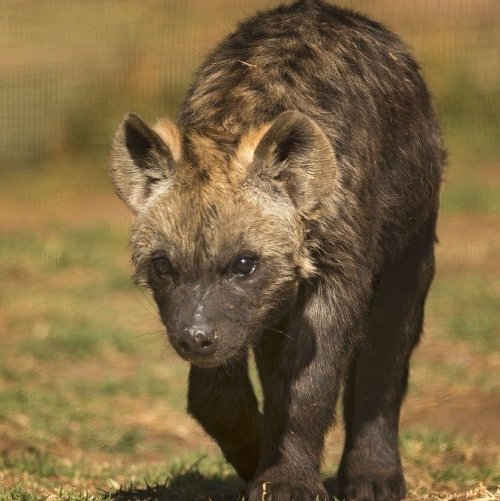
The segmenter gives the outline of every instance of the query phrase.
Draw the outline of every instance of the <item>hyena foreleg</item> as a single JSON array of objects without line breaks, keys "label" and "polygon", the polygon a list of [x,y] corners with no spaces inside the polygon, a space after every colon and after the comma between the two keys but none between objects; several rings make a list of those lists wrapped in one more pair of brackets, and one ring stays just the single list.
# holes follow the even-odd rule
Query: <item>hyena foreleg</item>
[{"label": "hyena foreleg", "polygon": [[325,436],[334,419],[335,409],[340,384],[346,363],[346,357],[339,357],[338,353],[349,349],[350,336],[332,336],[332,325],[313,325],[303,317],[290,322],[292,327],[280,341],[281,350],[275,350],[278,354],[274,370],[268,360],[269,354],[261,342],[261,351],[256,353],[265,396],[263,424],[262,454],[255,478],[249,486],[248,501],[259,501],[264,498],[283,500],[298,499],[306,501],[329,499],[320,477],[321,462]]},{"label": "hyena foreleg", "polygon": [[226,458],[234,467],[236,471],[244,480],[248,481],[253,477],[260,457],[261,427],[261,415],[258,410],[257,401],[248,374],[247,360],[243,360],[227,366],[212,368],[202,368],[191,366],[189,378],[188,403],[188,411],[202,426],[206,432],[216,440]]},{"label": "hyena foreleg", "polygon": [[398,500],[405,498],[405,485],[398,447],[398,430],[400,409],[408,381],[409,358],[422,332],[425,299],[434,273],[434,262],[435,218],[433,218],[412,238],[406,250],[395,259],[388,260],[383,266],[368,322],[367,340],[362,346],[357,359],[352,365],[345,391],[344,412],[346,427],[346,442],[338,476],[342,495],[347,499],[372,499],[376,501]]}]

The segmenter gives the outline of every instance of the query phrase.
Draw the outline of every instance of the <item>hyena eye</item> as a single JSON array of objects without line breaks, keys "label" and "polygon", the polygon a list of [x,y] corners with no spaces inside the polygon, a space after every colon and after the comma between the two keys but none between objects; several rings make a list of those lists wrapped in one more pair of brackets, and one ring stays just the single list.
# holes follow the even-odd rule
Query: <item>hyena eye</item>
[{"label": "hyena eye", "polygon": [[240,256],[236,261],[233,267],[233,274],[237,276],[245,276],[250,274],[254,272],[256,268],[257,263],[257,259],[253,257],[247,256]]},{"label": "hyena eye", "polygon": [[156,276],[160,277],[164,277],[172,273],[172,265],[169,259],[165,256],[159,256],[152,259],[151,263],[152,269]]}]

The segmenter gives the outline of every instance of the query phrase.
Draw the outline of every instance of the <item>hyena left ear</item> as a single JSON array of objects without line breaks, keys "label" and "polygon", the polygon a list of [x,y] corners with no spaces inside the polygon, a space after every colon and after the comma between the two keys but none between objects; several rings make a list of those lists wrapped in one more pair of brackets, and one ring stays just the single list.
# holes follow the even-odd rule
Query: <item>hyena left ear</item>
[{"label": "hyena left ear", "polygon": [[269,181],[281,183],[296,209],[305,216],[311,215],[325,197],[332,193],[337,171],[337,164],[334,152],[327,137],[319,126],[305,114],[295,111],[288,111],[282,113],[276,118],[260,141],[254,153],[254,165],[259,171],[259,177],[266,177]]},{"label": "hyena left ear", "polygon": [[154,184],[169,177],[173,171],[176,158],[180,149],[179,132],[175,125],[167,121],[158,123],[154,128],[149,127],[137,114],[129,113],[119,127],[114,140],[111,153],[110,170],[112,180],[116,193],[130,208],[135,213],[139,212],[153,190]]}]

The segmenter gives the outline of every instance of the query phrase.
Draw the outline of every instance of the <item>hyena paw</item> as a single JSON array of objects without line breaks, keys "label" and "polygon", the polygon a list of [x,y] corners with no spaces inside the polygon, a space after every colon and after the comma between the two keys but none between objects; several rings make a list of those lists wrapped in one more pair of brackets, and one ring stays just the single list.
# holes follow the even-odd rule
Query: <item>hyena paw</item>
[{"label": "hyena paw", "polygon": [[323,487],[317,488],[311,488],[310,486],[280,482],[263,482],[259,481],[253,483],[249,489],[247,495],[244,499],[250,501],[326,501],[329,499],[327,494]]},{"label": "hyena paw", "polygon": [[390,476],[370,475],[358,475],[350,478],[342,479],[340,486],[341,495],[340,499],[347,501],[398,501],[405,498],[406,492],[405,483],[402,474],[398,473]]}]

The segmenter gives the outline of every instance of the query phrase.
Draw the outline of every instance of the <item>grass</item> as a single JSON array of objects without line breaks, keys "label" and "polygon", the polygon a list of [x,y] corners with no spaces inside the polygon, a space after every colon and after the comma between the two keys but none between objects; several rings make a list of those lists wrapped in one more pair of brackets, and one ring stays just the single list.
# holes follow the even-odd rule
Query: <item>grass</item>
[{"label": "grass", "polygon": [[500,126],[500,119],[494,109],[495,103],[500,103],[499,73],[493,75],[493,82],[487,86],[480,80],[479,75],[473,73],[469,65],[448,67],[444,71],[448,72],[444,79],[445,83],[436,98],[438,111],[444,127],[445,134],[450,144],[451,157],[455,162],[459,159],[459,167],[463,167],[460,163],[465,164],[473,161],[473,165],[466,165],[467,170],[474,171],[478,165],[484,164],[499,157],[500,149],[495,132]]},{"label": "grass", "polygon": [[480,483],[490,490],[495,490],[500,483],[500,463],[495,454],[495,448],[491,446],[481,454],[477,454],[476,447],[473,440],[451,435],[443,431],[425,430],[418,432],[411,432],[403,434],[401,441],[401,449],[409,465],[413,465],[426,468],[428,477],[434,482],[451,485],[460,485],[470,489]]},{"label": "grass", "polygon": [[471,343],[477,349],[492,353],[500,349],[498,334],[500,330],[500,293],[497,286],[498,282],[495,277],[479,277],[474,275],[463,277],[449,277],[441,279],[434,284],[431,294],[430,308],[442,324],[442,332],[451,338]]},{"label": "grass", "polygon": [[[110,499],[146,499],[151,496],[166,499],[235,499],[242,487],[229,466],[222,461],[217,450],[184,414],[187,368],[167,347],[151,303],[128,282],[131,272],[127,256],[126,224],[97,225],[56,220],[48,223],[42,219],[40,229],[0,231],[3,307],[3,348],[0,363],[0,476],[5,484],[0,499]],[[413,365],[413,376],[402,442],[403,458],[415,500],[434,492],[467,492],[481,484],[492,493],[496,487],[498,452],[486,437],[476,439],[473,430],[481,430],[490,408],[488,403],[498,390],[494,352],[498,346],[499,318],[497,276],[492,259],[499,241],[487,234],[475,236],[477,259],[467,259],[468,247],[453,248],[454,239],[475,230],[473,222],[459,212],[448,212],[441,217],[438,275],[428,305],[428,338]],[[326,470],[334,473],[342,438],[337,434],[327,449]],[[473,395],[479,416],[455,411],[462,395]],[[467,422],[465,435],[452,434],[447,428],[461,413]],[[496,222],[490,213],[480,213],[494,235]],[[446,427],[432,416],[432,411],[442,415],[448,404]],[[422,411],[429,399],[436,399],[431,410]],[[458,395],[445,403],[442,395]],[[65,202],[68,208],[77,201],[73,198]],[[209,457],[198,463],[204,453]]]},{"label": "grass", "polygon": [[500,204],[499,187],[495,185],[488,185],[482,182],[468,183],[447,185],[442,198],[442,211],[445,213],[478,213],[489,212],[491,213],[500,212]]},{"label": "grass", "polygon": [[112,499],[119,501],[157,499],[180,500],[190,499],[194,500],[211,499],[223,500],[221,499],[234,500],[241,497],[236,493],[242,490],[243,484],[228,467],[223,461],[215,462],[208,461],[202,457],[190,465],[183,461],[174,463],[171,467],[169,476],[162,482],[158,480],[151,485],[144,483],[134,484],[120,488],[111,494]]},{"label": "grass", "polygon": [[[24,233],[20,231],[0,234],[0,256],[7,252],[14,253],[15,261],[3,265],[10,266],[14,264],[37,264],[38,270],[46,273],[78,266],[90,266],[94,269],[101,267],[112,268],[114,257],[111,252],[123,241],[123,234],[117,234],[111,227],[102,225],[76,229],[65,227],[61,228],[55,227],[49,228],[42,234]],[[9,269],[4,270],[8,273]]]},{"label": "grass", "polygon": [[[169,348],[150,297],[132,284],[127,244],[130,221],[126,208],[115,199],[105,172],[106,155],[114,127],[126,110],[133,109],[150,118],[167,112],[174,115],[196,63],[236,18],[267,2],[205,2],[203,12],[194,0],[159,6],[153,19],[146,3],[95,1],[63,8],[54,2],[6,2],[0,41],[19,57],[0,59],[4,76],[0,80],[5,134],[0,147],[0,161],[3,166],[0,199],[0,500],[56,500],[237,499],[243,486],[212,443],[185,413],[187,367]],[[444,3],[412,10],[407,3],[359,1],[356,6],[384,20],[414,46],[436,98],[450,154],[439,229],[438,268],[427,306],[426,336],[414,359],[409,393],[403,413],[401,447],[412,499],[499,499],[498,408],[500,301],[499,279],[500,225],[498,114],[500,58],[490,56],[494,13],[477,7],[472,14],[464,7],[447,11]],[[336,430],[327,443],[325,459],[326,478],[335,472],[342,446],[342,433]]]},{"label": "grass", "polygon": [[44,324],[39,327],[40,331],[37,337],[27,338],[22,344],[20,350],[40,360],[52,360],[63,357],[80,358],[86,358],[98,355],[101,348],[108,346],[121,353],[131,353],[134,349],[134,338],[131,332],[123,331],[114,327],[105,327],[93,324],[87,320],[68,321],[55,319]]}]

